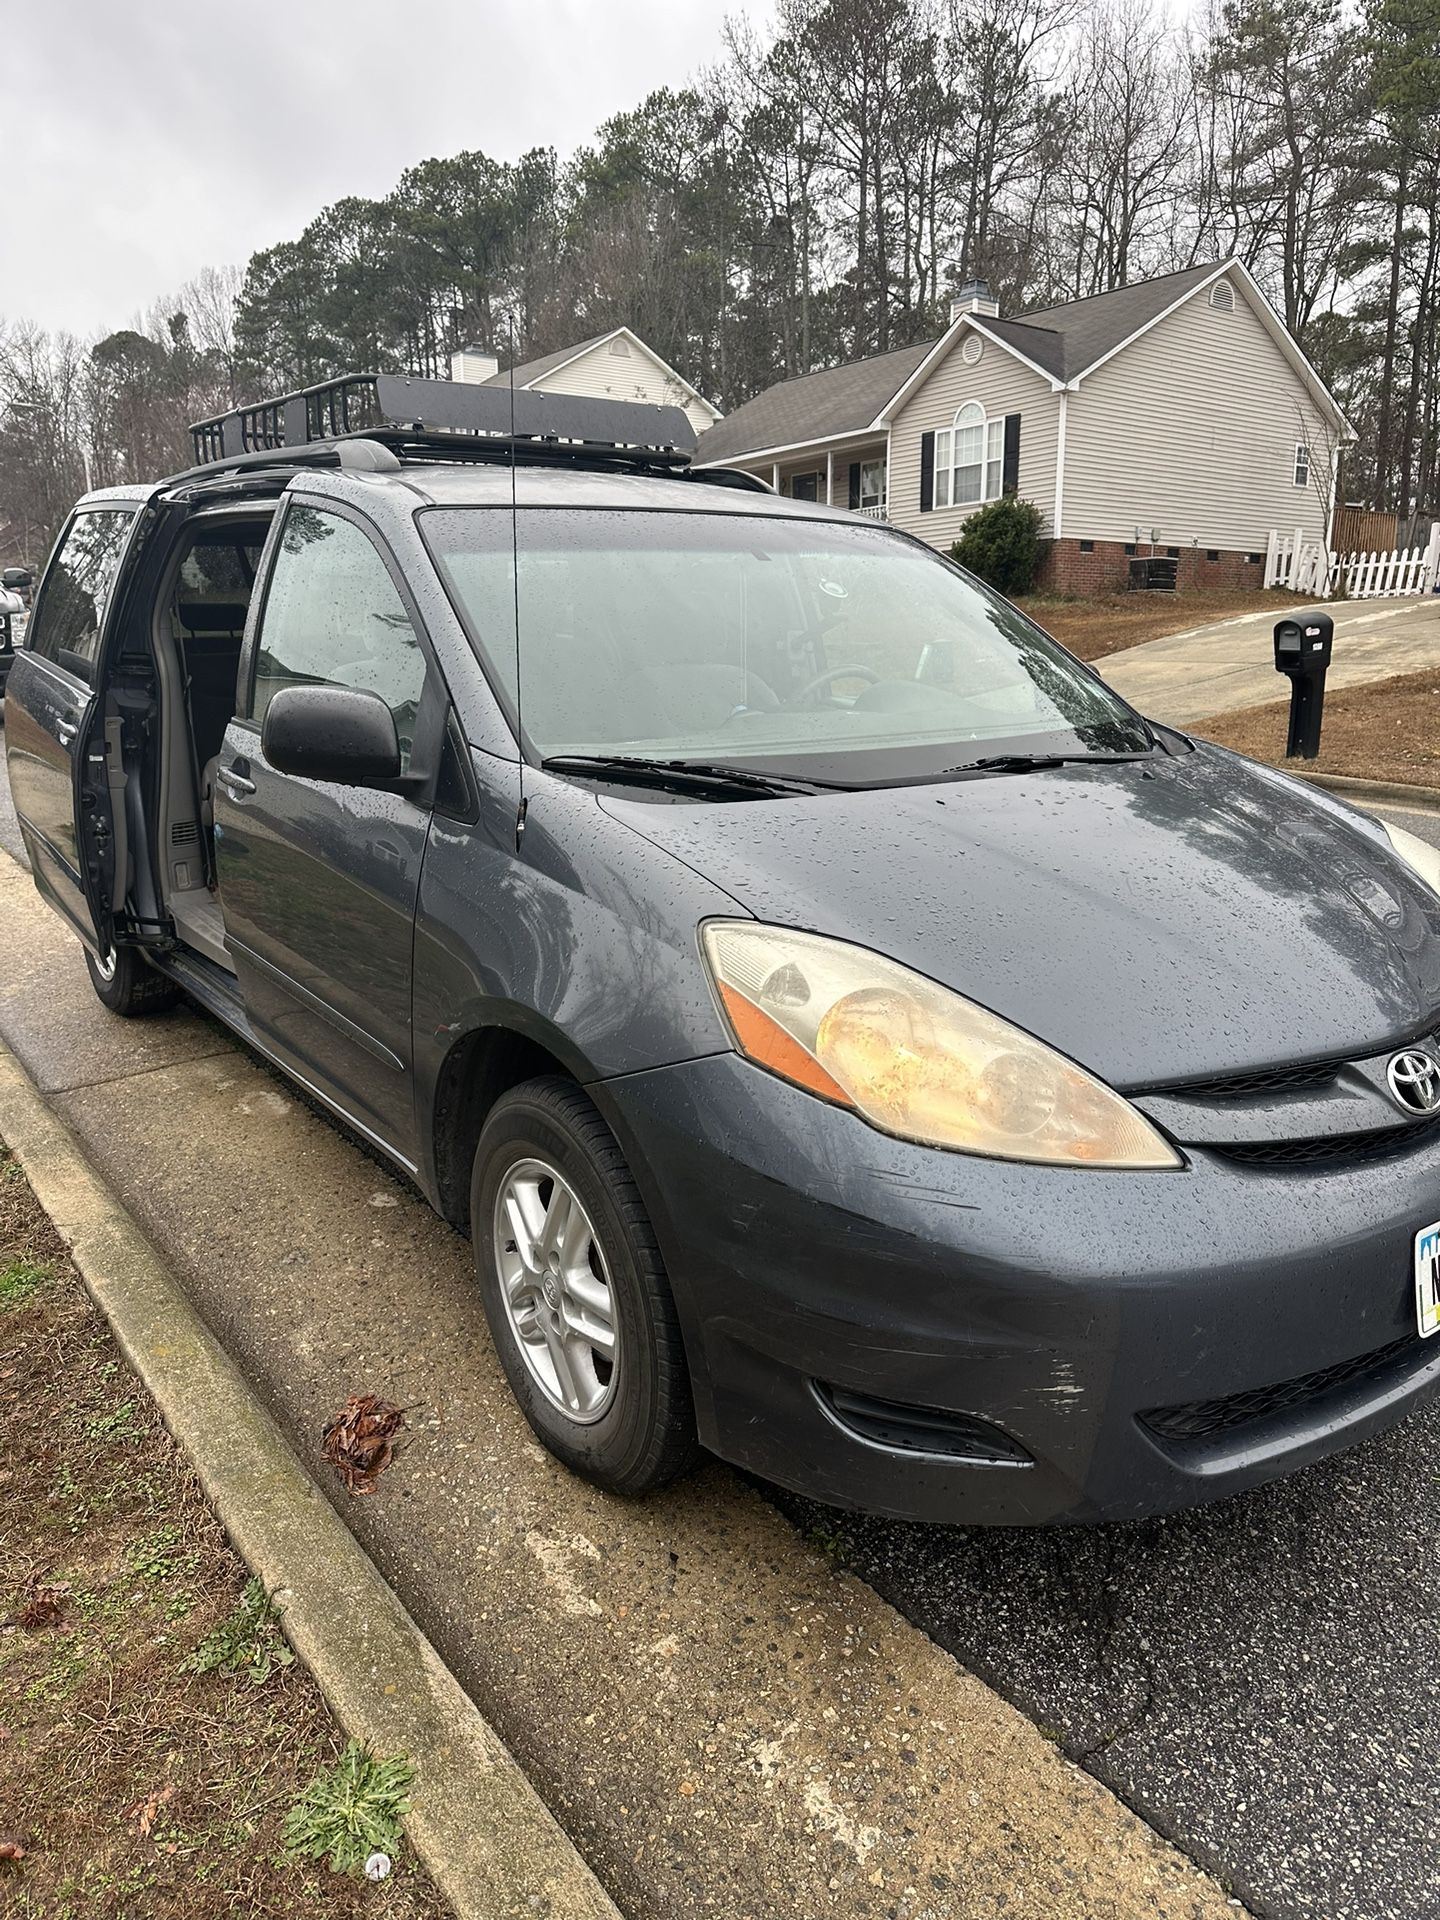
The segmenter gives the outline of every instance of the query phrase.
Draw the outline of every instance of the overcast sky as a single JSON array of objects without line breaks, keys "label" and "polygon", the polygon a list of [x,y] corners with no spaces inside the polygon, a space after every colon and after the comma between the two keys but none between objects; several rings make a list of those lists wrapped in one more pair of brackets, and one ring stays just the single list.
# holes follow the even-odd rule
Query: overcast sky
[{"label": "overcast sky", "polygon": [[769,0],[253,0],[5,0],[0,37],[0,318],[30,318],[83,335],[118,326],[210,265],[241,263],[257,248],[294,236],[324,204],[344,194],[381,196],[414,161],[474,147],[503,160],[548,143],[567,155],[605,118],[662,85],[677,85],[719,53],[722,21],[732,13],[768,20]]}]

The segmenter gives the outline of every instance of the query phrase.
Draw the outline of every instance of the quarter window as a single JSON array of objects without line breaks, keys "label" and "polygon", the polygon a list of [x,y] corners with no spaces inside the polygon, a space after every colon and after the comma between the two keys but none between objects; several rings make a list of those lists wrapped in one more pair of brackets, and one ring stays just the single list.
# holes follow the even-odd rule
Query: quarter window
[{"label": "quarter window", "polygon": [[1298,487],[1305,487],[1309,484],[1311,468],[1311,459],[1310,450],[1305,443],[1297,443],[1295,448],[1294,469],[1294,484]]},{"label": "quarter window", "polygon": [[118,568],[132,526],[133,510],[97,509],[77,514],[46,577],[28,636],[28,646],[65,670],[86,678],[95,655]]},{"label": "quarter window", "polygon": [[975,401],[960,407],[951,428],[936,433],[935,446],[934,503],[937,508],[978,504],[999,498],[1002,490],[1004,439],[1004,417],[987,420],[983,407]]},{"label": "quarter window", "polygon": [[385,701],[394,716],[404,771],[410,760],[425,677],[425,659],[413,626],[379,551],[361,529],[346,518],[306,505],[292,505],[287,515],[267,597],[258,644],[251,718],[260,726],[271,699],[284,687],[323,684],[372,691]]}]

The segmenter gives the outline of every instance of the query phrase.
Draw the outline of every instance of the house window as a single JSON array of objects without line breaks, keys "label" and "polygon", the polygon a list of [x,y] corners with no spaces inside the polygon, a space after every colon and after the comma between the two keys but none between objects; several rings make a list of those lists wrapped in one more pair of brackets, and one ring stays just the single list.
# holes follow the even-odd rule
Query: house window
[{"label": "house window", "polygon": [[791,482],[791,495],[793,499],[812,502],[818,502],[820,495],[820,487],[823,476],[818,473],[795,474]]},{"label": "house window", "polygon": [[1002,490],[1004,418],[988,420],[980,403],[970,402],[957,411],[952,428],[936,433],[935,447],[934,503],[937,508],[978,504],[999,498]]},{"label": "house window", "polygon": [[1206,550],[1206,558],[1207,562],[1218,562],[1220,555],[1219,550]]},{"label": "house window", "polygon": [[1095,549],[1095,545],[1093,539],[1081,539],[1079,543],[1079,550],[1082,554],[1093,553]]},{"label": "house window", "polygon": [[1134,556],[1137,550],[1135,542],[1128,542],[1124,544],[1123,551],[1126,556]]},{"label": "house window", "polygon": [[1295,447],[1294,470],[1294,484],[1298,487],[1308,487],[1311,470],[1311,457],[1308,445],[1298,442]]}]

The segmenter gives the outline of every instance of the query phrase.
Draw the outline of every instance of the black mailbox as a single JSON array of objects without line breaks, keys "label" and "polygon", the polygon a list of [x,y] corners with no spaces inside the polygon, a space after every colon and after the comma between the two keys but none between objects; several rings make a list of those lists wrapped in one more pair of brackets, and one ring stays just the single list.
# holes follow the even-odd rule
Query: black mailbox
[{"label": "black mailbox", "polygon": [[1291,699],[1286,753],[1288,758],[1315,758],[1319,752],[1326,673],[1331,660],[1333,641],[1333,619],[1323,612],[1306,612],[1276,623],[1273,631],[1275,668],[1291,679]]}]

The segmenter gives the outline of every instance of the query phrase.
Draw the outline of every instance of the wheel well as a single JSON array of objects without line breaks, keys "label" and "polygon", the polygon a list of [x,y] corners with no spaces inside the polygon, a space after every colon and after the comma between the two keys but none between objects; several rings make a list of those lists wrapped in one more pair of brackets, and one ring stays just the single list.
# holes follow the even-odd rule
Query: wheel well
[{"label": "wheel well", "polygon": [[468,1232],[471,1176],[476,1147],[487,1116],[497,1100],[510,1089],[540,1075],[560,1073],[573,1078],[565,1064],[539,1042],[505,1028],[487,1028],[460,1040],[447,1056],[437,1084],[433,1115],[435,1168],[442,1215],[457,1229]]}]

